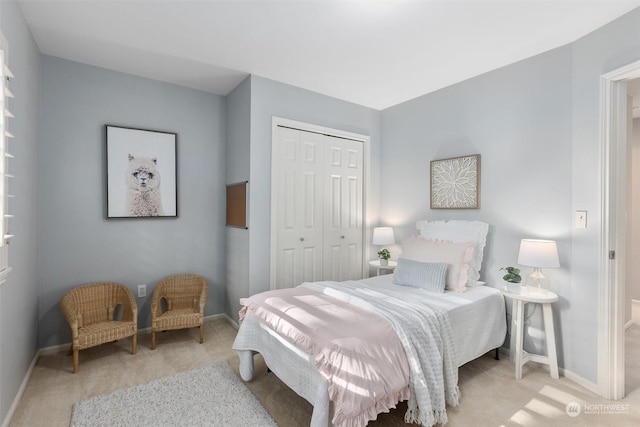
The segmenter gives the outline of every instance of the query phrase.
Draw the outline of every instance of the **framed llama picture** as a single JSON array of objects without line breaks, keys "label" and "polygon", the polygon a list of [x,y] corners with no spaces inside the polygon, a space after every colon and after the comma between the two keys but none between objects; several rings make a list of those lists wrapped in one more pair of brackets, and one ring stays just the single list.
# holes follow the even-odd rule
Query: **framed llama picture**
[{"label": "framed llama picture", "polygon": [[142,218],[177,217],[177,134],[173,133],[116,126],[106,124],[106,218]]},{"label": "framed llama picture", "polygon": [[480,154],[472,155],[431,161],[431,209],[479,209],[480,205]]}]

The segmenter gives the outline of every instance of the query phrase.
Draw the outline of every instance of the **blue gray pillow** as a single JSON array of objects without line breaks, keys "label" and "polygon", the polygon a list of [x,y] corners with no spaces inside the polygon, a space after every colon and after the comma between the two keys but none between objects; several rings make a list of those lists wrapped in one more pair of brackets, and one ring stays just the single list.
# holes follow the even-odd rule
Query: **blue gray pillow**
[{"label": "blue gray pillow", "polygon": [[443,293],[445,289],[446,277],[447,263],[438,263],[422,262],[401,258],[399,258],[396,268],[394,272],[393,282],[398,285],[420,288],[433,292]]}]

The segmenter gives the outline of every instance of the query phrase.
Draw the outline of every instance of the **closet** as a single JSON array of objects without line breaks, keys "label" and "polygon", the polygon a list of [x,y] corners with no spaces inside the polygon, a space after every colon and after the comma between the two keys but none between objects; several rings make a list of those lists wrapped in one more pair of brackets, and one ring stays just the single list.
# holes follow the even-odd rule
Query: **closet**
[{"label": "closet", "polygon": [[272,258],[271,289],[294,287],[306,281],[334,280],[338,281],[360,279],[363,274],[363,141],[324,133],[276,125],[274,129],[272,167]]}]

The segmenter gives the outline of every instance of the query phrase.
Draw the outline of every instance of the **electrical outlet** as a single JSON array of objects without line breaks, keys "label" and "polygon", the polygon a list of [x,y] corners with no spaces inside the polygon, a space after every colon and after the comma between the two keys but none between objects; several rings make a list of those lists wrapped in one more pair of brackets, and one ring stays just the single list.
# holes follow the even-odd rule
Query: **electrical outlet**
[{"label": "electrical outlet", "polygon": [[138,286],[138,298],[146,297],[146,284],[144,284]]}]

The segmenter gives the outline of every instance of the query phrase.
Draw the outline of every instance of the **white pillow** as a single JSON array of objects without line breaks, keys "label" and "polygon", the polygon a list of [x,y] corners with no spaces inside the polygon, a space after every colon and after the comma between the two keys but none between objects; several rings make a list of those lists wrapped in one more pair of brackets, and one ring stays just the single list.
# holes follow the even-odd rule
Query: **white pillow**
[{"label": "white pillow", "polygon": [[393,283],[404,286],[408,286],[417,288],[421,288],[432,292],[443,293],[445,289],[446,276],[448,265],[447,263],[427,263],[406,259],[401,257],[398,260],[397,266],[394,271]]},{"label": "white pillow", "polygon": [[453,243],[455,242],[426,239],[422,237],[414,236],[404,241],[402,245],[402,253],[401,257],[410,260],[426,263],[448,263],[446,278],[446,289],[458,292],[465,292],[468,279],[469,264],[473,254],[473,245],[469,242]]},{"label": "white pillow", "polygon": [[480,285],[479,281],[481,268],[483,259],[483,254],[489,227],[487,223],[476,221],[453,220],[449,221],[431,221],[424,220],[416,222],[416,227],[419,231],[421,236],[426,238],[446,240],[454,242],[472,242],[474,247],[474,252],[473,257],[469,265],[469,274],[467,286],[476,286]]}]

